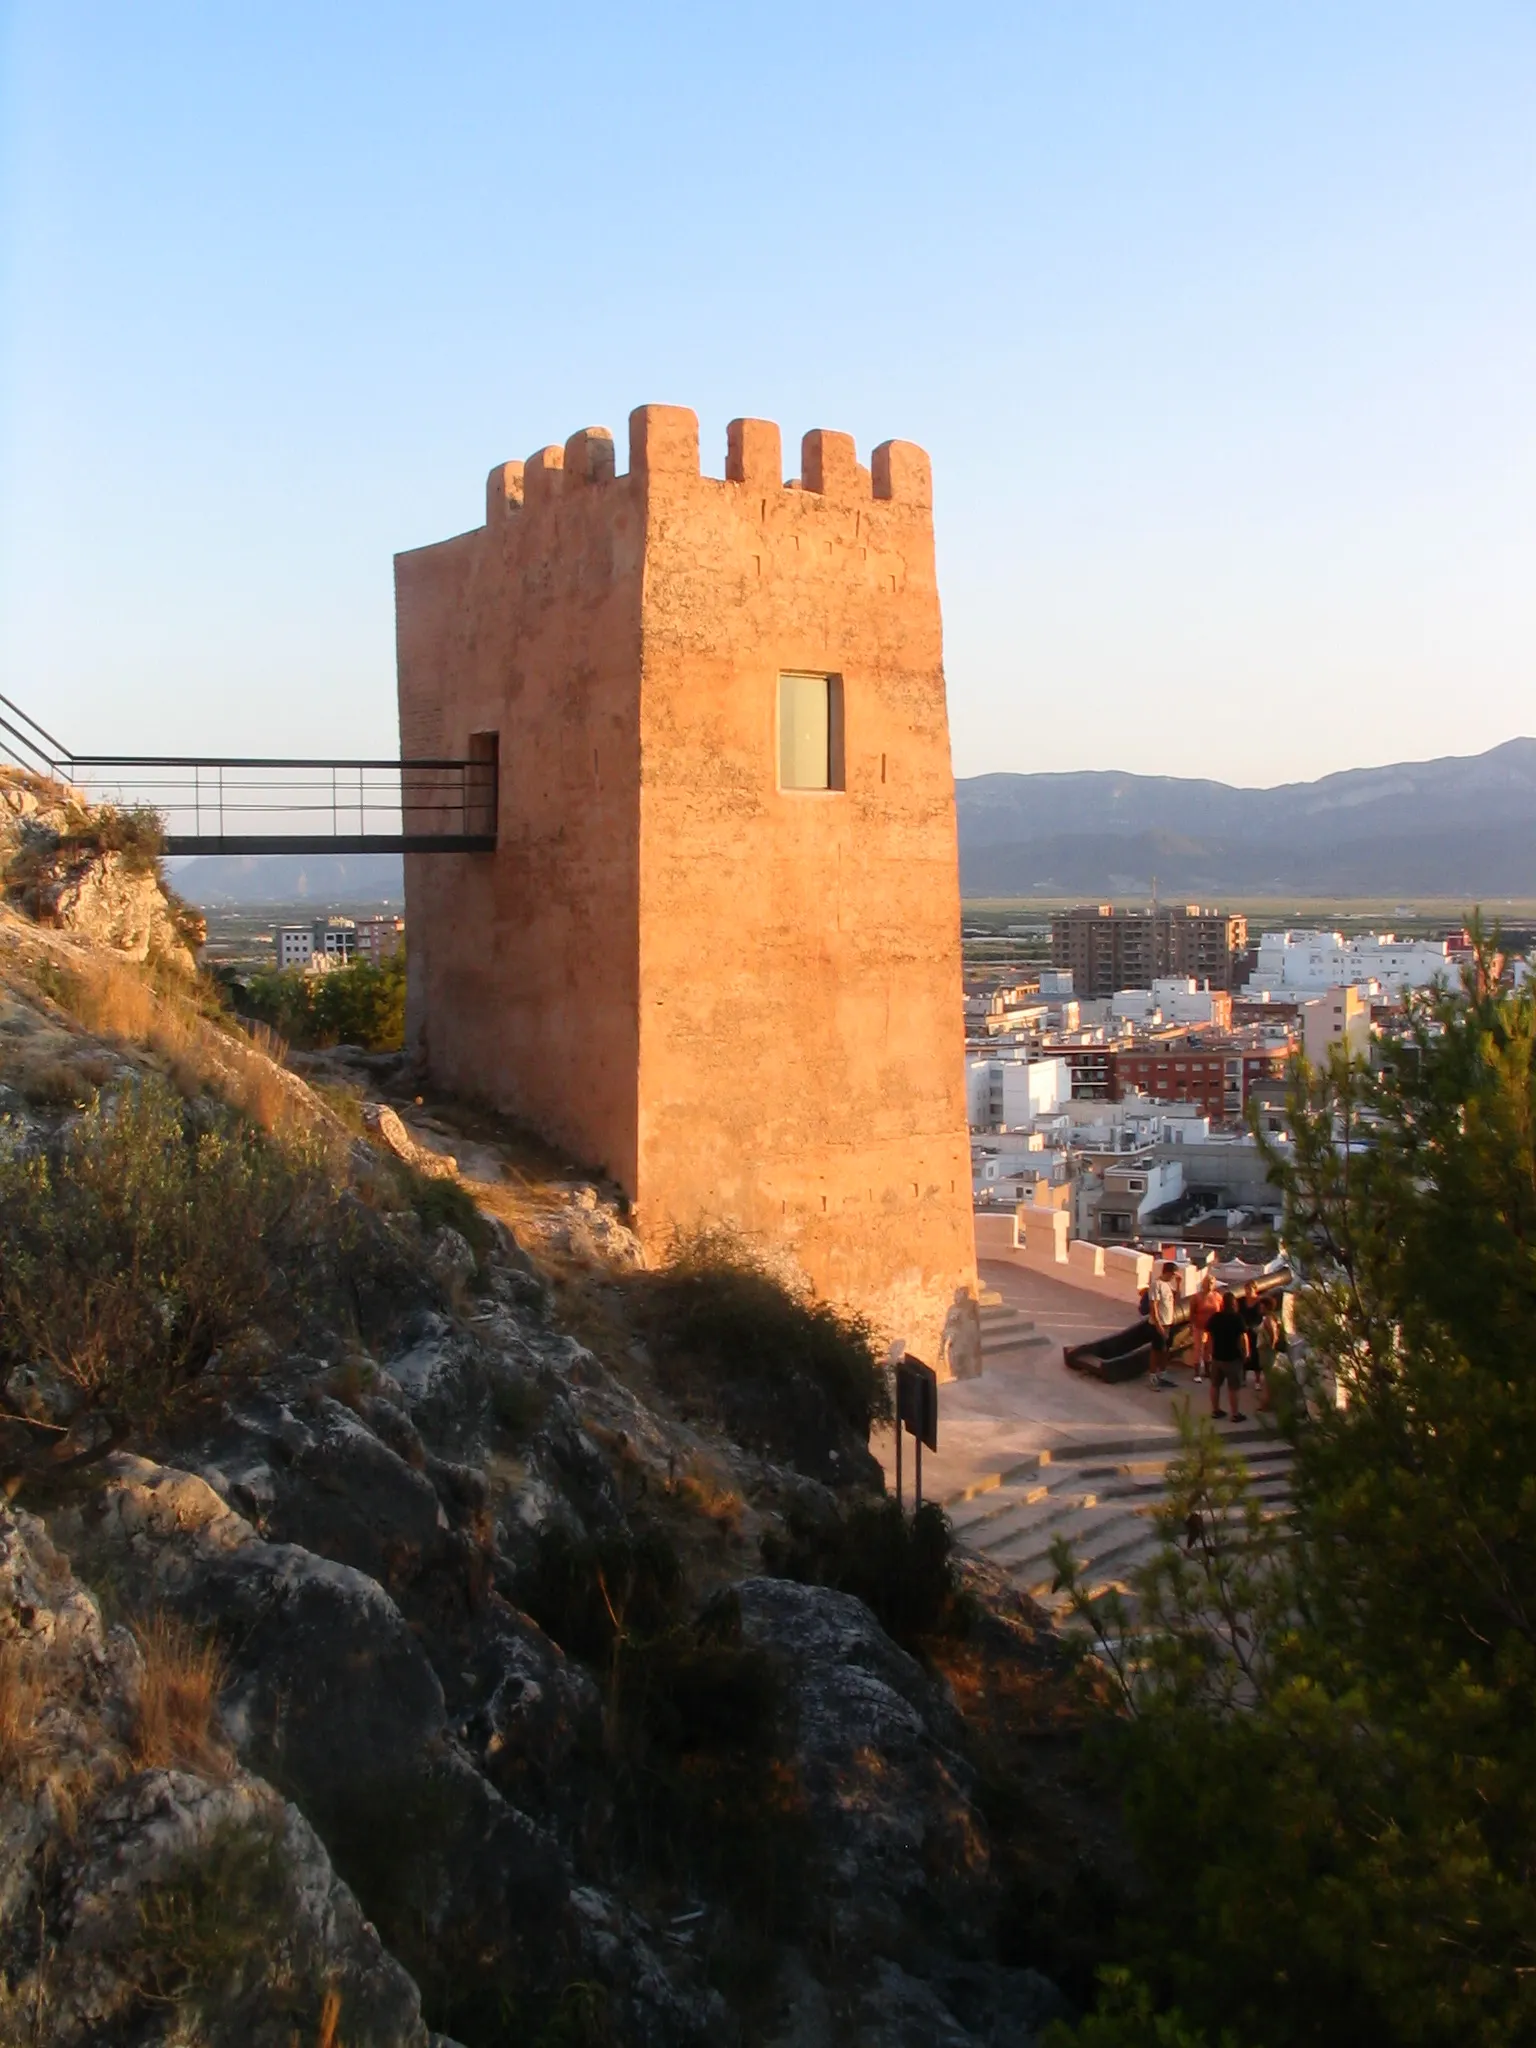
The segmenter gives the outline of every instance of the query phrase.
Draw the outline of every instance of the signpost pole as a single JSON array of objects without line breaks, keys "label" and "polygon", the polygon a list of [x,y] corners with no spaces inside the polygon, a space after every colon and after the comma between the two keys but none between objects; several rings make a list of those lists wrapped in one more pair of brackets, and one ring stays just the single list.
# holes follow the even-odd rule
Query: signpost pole
[{"label": "signpost pole", "polygon": [[913,1434],[915,1448],[914,1510],[920,1509],[922,1502],[922,1455],[924,1447],[937,1451],[938,1386],[935,1372],[920,1360],[904,1356],[896,1365],[896,1465],[898,1506],[901,1502],[901,1437],[904,1430]]}]

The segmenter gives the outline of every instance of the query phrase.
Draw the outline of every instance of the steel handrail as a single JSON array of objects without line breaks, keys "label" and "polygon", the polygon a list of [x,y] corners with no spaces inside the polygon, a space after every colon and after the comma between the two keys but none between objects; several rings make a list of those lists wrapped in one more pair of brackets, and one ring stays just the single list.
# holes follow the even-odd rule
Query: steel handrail
[{"label": "steel handrail", "polygon": [[[34,761],[60,780],[114,784],[117,802],[133,795],[157,798],[170,851],[210,850],[236,840],[255,850],[365,850],[484,850],[494,847],[499,777],[496,760],[443,756],[378,758],[76,754],[2,692],[0,702],[20,724],[0,716],[0,751],[26,772],[37,773]],[[236,820],[256,816],[306,818],[329,811],[332,832],[242,833]],[[367,832],[368,812],[398,818],[398,830]],[[165,813],[190,812],[195,830],[177,833]],[[255,775],[287,772],[282,780],[264,783],[240,775],[247,769]],[[134,771],[191,771],[178,778]],[[328,785],[297,778],[328,775]],[[111,770],[131,771],[127,776],[111,777]]]}]

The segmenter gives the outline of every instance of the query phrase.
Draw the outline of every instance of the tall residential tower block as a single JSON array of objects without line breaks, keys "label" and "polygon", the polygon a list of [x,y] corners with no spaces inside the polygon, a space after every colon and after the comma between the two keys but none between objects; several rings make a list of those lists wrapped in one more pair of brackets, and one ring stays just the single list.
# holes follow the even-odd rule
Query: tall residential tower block
[{"label": "tall residential tower block", "polygon": [[485,526],[396,558],[401,747],[407,756],[494,756],[500,769],[496,851],[406,858],[410,1038],[435,1081],[511,1112],[625,1189],[643,1242],[659,1254],[674,1232],[722,1224],[795,1261],[817,1292],[863,1310],[879,1330],[957,1377],[980,1369],[963,1042],[957,849],[927,457],[910,443],[886,442],[862,468],[850,436],[818,430],[804,437],[799,480],[784,483],[778,428],[762,420],[731,423],[724,479],[701,475],[696,415],[649,405],[630,416],[628,473],[617,475],[612,435],[596,428],[490,473]]}]

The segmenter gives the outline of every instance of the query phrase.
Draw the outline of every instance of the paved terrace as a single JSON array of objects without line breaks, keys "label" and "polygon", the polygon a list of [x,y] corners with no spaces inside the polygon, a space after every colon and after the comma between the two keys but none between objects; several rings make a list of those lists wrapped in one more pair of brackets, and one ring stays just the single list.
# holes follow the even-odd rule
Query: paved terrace
[{"label": "paved terrace", "polygon": [[[1004,1298],[983,1311],[984,1344],[991,1318],[996,1351],[981,1379],[941,1387],[937,1454],[924,1455],[924,1495],[947,1505],[960,1542],[1002,1566],[1018,1586],[1068,1628],[1081,1628],[1056,1584],[1052,1543],[1066,1539],[1090,1594],[1115,1586],[1135,1604],[1135,1573],[1158,1546],[1155,1511],[1165,1497],[1168,1462],[1177,1450],[1177,1413],[1191,1401],[1204,1413],[1209,1389],[1193,1386],[1190,1368],[1174,1366],[1175,1388],[1157,1393],[1143,1379],[1108,1386],[1065,1369],[1061,1346],[1110,1333],[1136,1319],[1129,1305],[1032,1270],[982,1261],[982,1287]],[[1244,1459],[1255,1494],[1268,1515],[1287,1512],[1290,1448],[1257,1409],[1249,1391],[1241,1424],[1222,1423],[1221,1436]],[[895,1441],[888,1433],[874,1446],[891,1474]],[[912,1448],[909,1438],[904,1459],[907,1499],[911,1500]],[[1010,1343],[1001,1333],[1011,1321],[1017,1335]]]},{"label": "paved terrace", "polygon": [[[1141,1379],[1110,1386],[1065,1369],[1061,1347],[1114,1332],[1137,1320],[1134,1307],[1015,1265],[984,1261],[979,1266],[980,1283],[1033,1322],[1046,1341],[989,1364],[980,1379],[942,1386],[939,1399],[939,1451],[924,1453],[924,1496],[946,1502],[960,1501],[996,1483],[1013,1469],[1049,1455],[1080,1454],[1088,1447],[1165,1452],[1175,1437],[1174,1404],[1208,1390],[1192,1387],[1188,1368],[1175,1368],[1175,1390],[1155,1392]],[[872,1445],[891,1479],[894,1475],[894,1436],[884,1431]],[[910,1499],[913,1447],[910,1437],[903,1446],[904,1489]]]}]

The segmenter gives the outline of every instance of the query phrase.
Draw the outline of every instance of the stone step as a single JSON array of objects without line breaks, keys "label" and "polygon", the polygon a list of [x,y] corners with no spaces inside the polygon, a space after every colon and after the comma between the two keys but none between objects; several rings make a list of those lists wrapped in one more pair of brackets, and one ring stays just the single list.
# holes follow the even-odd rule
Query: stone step
[{"label": "stone step", "polygon": [[995,1359],[1010,1353],[1034,1350],[1050,1345],[1051,1339],[1039,1331],[1024,1330],[1017,1332],[995,1333],[982,1332],[980,1349],[983,1359]]},{"label": "stone step", "polygon": [[[948,1506],[956,1530],[975,1528],[1003,1509],[1013,1488],[1043,1486],[1048,1489],[1097,1481],[1108,1487],[1151,1485],[1160,1489],[1177,1447],[1139,1457],[1107,1458],[1096,1464],[1077,1454],[1069,1458],[1061,1452],[1040,1452],[997,1478],[992,1485],[971,1488]],[[1290,1446],[1272,1441],[1241,1446],[1250,1475],[1259,1484],[1272,1472],[1283,1476],[1290,1470]]]},{"label": "stone step", "polygon": [[[1093,1597],[1110,1586],[1130,1595],[1130,1576],[1150,1560],[1158,1548],[1157,1531],[1149,1517],[1137,1529],[1117,1520],[1112,1530],[1094,1532],[1094,1540],[1074,1545],[1074,1555],[1085,1590]],[[1007,1562],[1006,1567],[1015,1584],[1048,1609],[1058,1614],[1068,1611],[1070,1604],[1064,1593],[1051,1591],[1054,1571],[1048,1543],[1040,1549]]]},{"label": "stone step", "polygon": [[991,1552],[997,1542],[1016,1529],[1053,1512],[1065,1512],[1077,1508],[1093,1508],[1101,1503],[1154,1504],[1166,1495],[1159,1481],[1116,1473],[1099,1485],[1085,1484],[1080,1477],[1061,1475],[1053,1482],[1044,1476],[1031,1487],[1003,1490],[1001,1497],[993,1496],[986,1512],[953,1526],[973,1546]]},{"label": "stone step", "polygon": [[[1130,1577],[1154,1555],[1159,1541],[1155,1512],[1167,1499],[1167,1469],[1181,1452],[1176,1437],[1163,1435],[1090,1440],[1039,1452],[996,1476],[991,1484],[972,1487],[949,1507],[957,1537],[969,1548],[999,1564],[1018,1587],[1044,1606],[1063,1625],[1081,1629],[1063,1595],[1052,1592],[1051,1547],[1064,1536],[1077,1562],[1081,1583],[1092,1596],[1114,1586],[1126,1593]],[[1291,1446],[1256,1416],[1239,1426],[1222,1425],[1221,1439],[1242,1455],[1255,1496],[1267,1517],[1286,1514],[1289,1502]]]},{"label": "stone step", "polygon": [[1095,1539],[1092,1554],[1097,1554],[1097,1546],[1106,1540],[1109,1529],[1132,1525],[1144,1512],[1135,1504],[1114,1503],[1101,1508],[1091,1495],[1086,1499],[1053,1499],[986,1544],[986,1554],[1010,1571],[1030,1560],[1045,1560],[1057,1535],[1075,1542],[1078,1537]]}]

